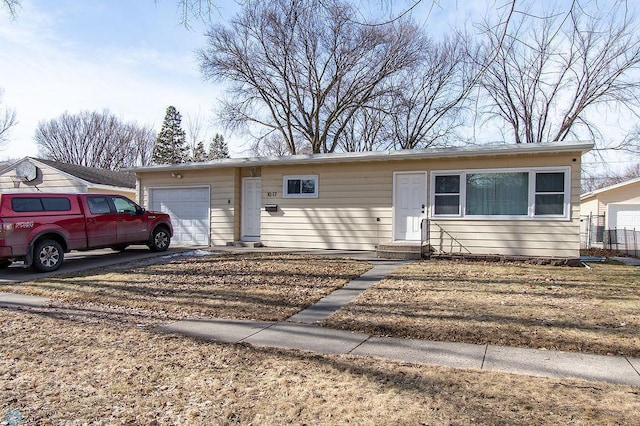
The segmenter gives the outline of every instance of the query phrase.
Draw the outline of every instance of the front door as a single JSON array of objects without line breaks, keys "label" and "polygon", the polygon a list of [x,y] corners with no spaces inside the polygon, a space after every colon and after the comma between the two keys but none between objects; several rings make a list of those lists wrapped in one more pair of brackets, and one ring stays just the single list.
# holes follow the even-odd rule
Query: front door
[{"label": "front door", "polygon": [[394,194],[394,240],[403,241],[420,241],[421,235],[420,225],[421,221],[425,216],[426,200],[427,196],[426,191],[426,173],[422,172],[417,172],[413,173],[398,173],[395,175]]},{"label": "front door", "polygon": [[261,184],[261,178],[244,178],[242,182],[242,241],[260,241],[260,223],[262,199]]}]

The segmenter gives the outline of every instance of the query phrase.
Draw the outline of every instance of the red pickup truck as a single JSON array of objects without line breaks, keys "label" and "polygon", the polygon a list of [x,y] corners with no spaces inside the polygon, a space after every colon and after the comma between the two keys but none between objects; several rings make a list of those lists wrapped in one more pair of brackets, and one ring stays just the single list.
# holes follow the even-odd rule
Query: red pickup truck
[{"label": "red pickup truck", "polygon": [[147,211],[126,197],[110,194],[10,193],[0,194],[0,268],[7,268],[14,260],[22,260],[38,272],[48,272],[56,270],[62,265],[64,253],[74,250],[88,250],[98,248],[110,247],[116,250],[123,250],[130,244],[146,244],[153,251],[163,251],[168,249],[173,232],[170,218],[167,214]]}]

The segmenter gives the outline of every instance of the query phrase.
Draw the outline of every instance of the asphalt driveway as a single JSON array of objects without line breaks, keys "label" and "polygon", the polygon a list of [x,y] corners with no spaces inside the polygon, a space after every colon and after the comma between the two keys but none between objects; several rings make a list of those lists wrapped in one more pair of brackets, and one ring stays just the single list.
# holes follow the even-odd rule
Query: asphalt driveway
[{"label": "asphalt driveway", "polygon": [[69,253],[65,253],[65,258],[63,264],[57,271],[49,273],[36,273],[29,267],[25,267],[22,262],[17,262],[5,269],[0,269],[0,284],[27,281],[59,274],[71,273],[78,272],[90,269],[111,266],[117,264],[143,260],[156,257],[175,255],[184,251],[196,249],[196,247],[186,247],[182,246],[170,247],[166,252],[152,252],[145,245],[134,246],[128,247],[124,252],[117,252],[110,249],[102,249],[83,252],[74,251]]}]

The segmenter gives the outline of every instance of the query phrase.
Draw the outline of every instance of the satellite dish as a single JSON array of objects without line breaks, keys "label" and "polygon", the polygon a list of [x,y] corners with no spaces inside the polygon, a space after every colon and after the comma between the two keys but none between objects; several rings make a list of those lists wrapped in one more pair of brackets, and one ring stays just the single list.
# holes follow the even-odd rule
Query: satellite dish
[{"label": "satellite dish", "polygon": [[35,180],[37,175],[37,170],[36,166],[32,163],[28,161],[19,164],[16,168],[16,176],[24,182],[29,182]]}]

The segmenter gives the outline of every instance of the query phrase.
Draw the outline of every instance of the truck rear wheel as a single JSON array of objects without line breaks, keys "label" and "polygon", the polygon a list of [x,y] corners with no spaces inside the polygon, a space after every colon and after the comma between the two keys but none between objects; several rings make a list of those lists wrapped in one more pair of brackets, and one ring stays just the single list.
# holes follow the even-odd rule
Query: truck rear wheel
[{"label": "truck rear wheel", "polygon": [[57,241],[49,239],[39,241],[35,246],[32,265],[33,269],[39,272],[49,272],[57,270],[62,265],[64,257],[64,252],[61,245]]},{"label": "truck rear wheel", "polygon": [[164,227],[159,227],[154,229],[151,235],[148,245],[151,251],[157,252],[166,251],[170,244],[170,235],[168,230]]}]

